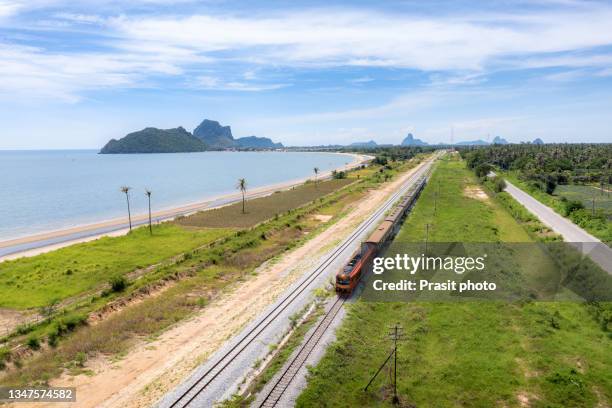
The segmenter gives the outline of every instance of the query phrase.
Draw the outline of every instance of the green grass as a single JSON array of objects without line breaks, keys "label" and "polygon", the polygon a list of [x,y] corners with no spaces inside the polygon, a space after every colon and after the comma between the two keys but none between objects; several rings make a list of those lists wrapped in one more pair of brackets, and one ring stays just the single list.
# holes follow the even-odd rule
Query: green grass
[{"label": "green grass", "polygon": [[[236,231],[216,241],[211,245],[185,252],[173,262],[165,262],[149,271],[139,279],[131,282],[125,292],[89,296],[61,311],[50,321],[45,321],[29,330],[6,339],[8,346],[12,347],[28,338],[36,338],[46,346],[29,358],[21,359],[17,356],[9,356],[10,366],[8,372],[0,380],[3,385],[17,385],[46,383],[66,369],[83,364],[82,359],[101,353],[112,356],[121,356],[139,339],[154,337],[173,324],[199,311],[230,285],[245,279],[263,262],[275,257],[313,237],[340,217],[344,209],[337,207],[341,202],[345,206],[359,199],[368,189],[378,186],[378,172],[371,171],[371,175],[361,178],[356,184],[332,193],[300,208],[289,211],[252,228]],[[134,295],[141,298],[139,302],[116,312],[93,325],[81,325],[81,317],[102,309],[108,301],[127,299]],[[333,219],[324,224],[311,216],[327,211],[331,207],[339,209]],[[173,283],[166,289],[155,296],[146,295],[165,282]],[[390,173],[411,167],[412,163],[399,163]],[[69,327],[68,322],[78,323]],[[3,364],[8,360],[4,355]]]},{"label": "green grass", "polygon": [[565,197],[569,200],[576,200],[582,202],[586,209],[591,210],[593,205],[593,199],[595,203],[595,210],[602,210],[608,217],[612,217],[612,193],[605,192],[593,186],[585,185],[558,185],[555,190],[554,194],[561,197]]},{"label": "green grass", "polygon": [[[561,199],[562,195],[579,195],[581,201],[586,199],[585,190],[579,187],[588,187],[586,186],[558,186],[556,191],[561,192],[561,195],[550,195],[535,187],[521,180],[516,172],[507,172],[503,174],[510,182],[519,188],[528,193],[542,203],[548,206],[558,213],[563,216],[567,216],[565,212],[565,206]],[[594,218],[591,215],[591,204],[585,205],[586,209],[573,212],[567,217],[573,222],[608,245],[612,245],[612,220],[604,207],[601,200],[607,200],[607,198],[600,198],[599,203],[603,206],[598,211],[598,216]],[[580,193],[576,192],[580,189]]]},{"label": "green grass", "polygon": [[[462,161],[445,159],[441,162],[420,197],[411,215],[406,221],[396,239],[400,242],[420,242],[425,240],[426,224],[430,224],[429,237],[431,241],[444,242],[455,242],[459,241],[472,242],[526,242],[530,241],[528,234],[521,228],[499,203],[489,198],[479,200],[474,198],[474,192],[482,189],[471,172],[466,169]],[[434,215],[434,200],[436,211]]]},{"label": "green grass", "polygon": [[300,207],[356,181],[352,178],[324,181],[315,183],[309,182],[285,191],[280,191],[265,197],[248,200],[245,207],[245,214],[242,213],[242,202],[211,210],[199,212],[193,215],[176,220],[178,224],[186,226],[221,228],[231,227],[240,228],[248,228],[289,210]]},{"label": "green grass", "polygon": [[154,233],[151,237],[147,228],[137,228],[127,235],[119,237],[104,237],[94,241],[74,245],[44,254],[0,263],[0,308],[25,309],[45,306],[55,301],[60,301],[95,288],[107,282],[113,277],[124,276],[138,268],[158,263],[173,256],[206,244],[228,234],[228,229],[189,230],[166,222],[154,227]]},{"label": "green grass", "polygon": [[[367,302],[362,300],[350,305],[346,318],[337,334],[337,341],[330,346],[321,362],[311,370],[307,387],[297,400],[297,407],[364,407],[393,406],[389,375],[386,369],[366,393],[363,389],[390,351],[391,343],[385,334],[390,326],[398,322],[405,328],[404,341],[399,343],[398,360],[398,390],[402,405],[422,407],[519,407],[522,399],[535,407],[580,407],[609,406],[612,399],[612,356],[609,332],[602,330],[609,318],[596,319],[588,307],[576,303],[532,302],[511,303],[495,301],[483,302]],[[430,240],[444,242],[495,242],[530,241],[534,239],[519,225],[496,197],[481,201],[465,195],[465,187],[478,184],[472,173],[466,170],[463,163],[455,160],[445,160],[440,163],[412,213],[396,239],[406,242],[421,242],[424,238],[424,224],[433,224]],[[440,187],[435,215],[432,206],[439,181]]]}]

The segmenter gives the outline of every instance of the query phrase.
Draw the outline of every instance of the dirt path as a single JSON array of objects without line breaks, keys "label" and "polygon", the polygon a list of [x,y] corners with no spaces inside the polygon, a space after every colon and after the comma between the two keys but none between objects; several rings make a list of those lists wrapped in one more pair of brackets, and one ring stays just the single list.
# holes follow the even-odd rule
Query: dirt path
[{"label": "dirt path", "polygon": [[[176,386],[203,361],[249,322],[258,315],[322,255],[347,236],[368,216],[373,212],[412,174],[411,170],[379,189],[371,191],[360,200],[352,204],[349,213],[318,235],[276,261],[263,264],[254,275],[243,282],[232,286],[225,295],[214,301],[196,316],[175,326],[162,334],[154,341],[143,343],[136,347],[122,360],[112,363],[103,358],[94,359],[86,365],[95,373],[91,375],[64,376],[50,383],[54,386],[72,386],[77,388],[77,407],[149,407],[167,392]],[[56,403],[40,404],[31,406],[74,407],[74,403],[60,404]],[[18,407],[27,407],[23,402]]]}]

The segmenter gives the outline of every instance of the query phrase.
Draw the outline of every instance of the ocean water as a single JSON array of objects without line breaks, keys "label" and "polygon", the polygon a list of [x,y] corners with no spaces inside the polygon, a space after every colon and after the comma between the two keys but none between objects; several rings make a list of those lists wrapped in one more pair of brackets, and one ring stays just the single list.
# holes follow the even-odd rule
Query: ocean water
[{"label": "ocean water", "polygon": [[245,177],[249,189],[311,176],[315,165],[323,171],[341,167],[352,161],[350,156],[331,153],[281,152],[218,152],[159,154],[99,155],[95,150],[67,150],[63,151],[0,151],[0,241],[125,216],[126,212],[125,195],[120,192],[120,187],[126,185],[132,187],[130,195],[133,214],[145,213],[147,204],[145,188],[152,190],[152,211],[170,208],[233,192],[238,178]]}]

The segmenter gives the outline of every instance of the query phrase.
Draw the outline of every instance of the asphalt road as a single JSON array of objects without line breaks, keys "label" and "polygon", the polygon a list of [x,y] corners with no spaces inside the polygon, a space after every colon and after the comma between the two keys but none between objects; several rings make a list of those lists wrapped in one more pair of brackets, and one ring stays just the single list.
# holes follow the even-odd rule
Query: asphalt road
[{"label": "asphalt road", "polygon": [[564,241],[571,243],[578,248],[609,273],[612,274],[612,251],[607,245],[552,209],[506,180],[506,192],[508,193],[534,215],[544,224],[563,237]]},{"label": "asphalt road", "polygon": [[[236,391],[244,376],[255,363],[264,359],[268,353],[271,345],[277,344],[290,327],[290,317],[301,310],[313,300],[313,291],[330,281],[338,270],[346,263],[375,226],[384,219],[385,210],[376,216],[365,220],[362,225],[374,220],[373,224],[362,232],[348,238],[315,262],[315,266],[293,285],[286,290],[270,307],[236,336],[231,339],[198,368],[192,374],[186,381],[158,402],[157,407],[170,407],[187,390],[194,384],[229,351],[233,349],[244,338],[257,337],[245,349],[234,357],[229,365],[223,369],[216,368],[204,378],[210,379],[217,372],[216,378],[203,390],[197,393],[199,386],[194,387],[194,391],[189,393],[189,397],[197,394],[188,407],[204,407],[212,406],[217,402],[230,398]],[[275,308],[288,295],[295,292],[295,288],[308,279],[311,274],[327,259],[329,254],[346,245],[335,257],[333,261],[328,263],[320,275],[308,285],[306,289],[297,296],[293,302],[275,317],[266,319],[268,312]],[[428,161],[422,166],[402,185],[401,190],[405,191],[431,168],[432,162]],[[269,324],[259,335],[249,334],[252,328],[269,320]],[[397,199],[390,199],[382,206],[388,210]],[[186,404],[181,401],[176,407],[182,407]]]}]

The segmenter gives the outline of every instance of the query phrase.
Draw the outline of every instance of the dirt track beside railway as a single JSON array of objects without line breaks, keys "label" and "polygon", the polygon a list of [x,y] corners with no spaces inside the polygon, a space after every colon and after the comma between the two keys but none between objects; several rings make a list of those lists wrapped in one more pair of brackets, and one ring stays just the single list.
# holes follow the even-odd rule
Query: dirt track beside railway
[{"label": "dirt track beside railway", "polygon": [[[76,376],[64,375],[50,384],[56,386],[76,386],[79,407],[149,407],[167,392],[175,387],[203,361],[272,303],[281,293],[315,263],[318,258],[346,237],[365,219],[384,203],[387,198],[415,171],[411,170],[376,190],[370,191],[360,200],[352,204],[347,214],[327,229],[276,261],[266,263],[245,281],[233,286],[194,317],[177,325],[163,333],[155,340],[141,343],[120,360],[112,362],[102,356],[87,363],[87,368],[93,372]],[[63,406],[56,403],[35,406]]]}]

